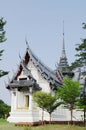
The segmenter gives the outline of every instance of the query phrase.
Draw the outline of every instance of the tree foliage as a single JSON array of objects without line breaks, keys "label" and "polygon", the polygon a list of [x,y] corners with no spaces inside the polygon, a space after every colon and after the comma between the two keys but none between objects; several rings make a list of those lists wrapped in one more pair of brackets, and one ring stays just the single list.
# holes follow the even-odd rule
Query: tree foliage
[{"label": "tree foliage", "polygon": [[70,78],[66,77],[64,80],[64,85],[63,83],[62,88],[61,86],[57,92],[57,96],[63,101],[64,106],[70,110],[71,114],[71,120],[72,122],[73,109],[75,109],[76,101],[77,103],[77,98],[79,97],[81,90],[81,89],[80,85],[78,81],[74,81]]},{"label": "tree foliage", "polygon": [[[73,62],[70,68],[73,69],[77,68],[78,66],[81,70],[81,73],[83,77],[83,79],[86,75],[86,69],[85,71],[86,65],[86,38],[82,39],[81,38],[81,43],[76,45],[78,46],[74,49],[77,51],[77,54],[75,55],[77,59]],[[83,109],[84,113],[84,123],[85,125],[85,120],[86,116],[85,118],[86,108],[86,102],[85,101],[86,99],[84,99],[84,92],[82,96],[82,97],[79,101],[78,103],[79,107],[79,108]],[[86,23],[81,24],[84,26],[81,28],[86,29]]]},{"label": "tree foliage", "polygon": [[[49,94],[51,93],[41,92],[37,92],[33,94],[34,101],[37,103],[40,108],[42,108],[43,112],[44,110],[48,112],[50,116],[50,123],[51,121],[51,115],[52,113],[61,103],[57,101],[57,97],[53,95]],[[43,115],[41,116],[43,117]],[[43,118],[42,119],[43,122]]]},{"label": "tree foliage", "polygon": [[[4,31],[4,27],[6,23],[6,21],[2,18],[0,18],[0,43],[2,43],[6,41],[5,34],[7,32]],[[0,69],[0,77],[4,76],[5,75],[9,73],[6,71],[4,71]],[[0,50],[0,58],[1,56],[2,57],[4,50]],[[1,58],[0,59],[1,61]]]},{"label": "tree foliage", "polygon": [[86,110],[86,97],[85,95],[85,100],[83,97],[79,99],[78,104],[77,104],[79,108],[83,110],[83,112],[85,108]]},{"label": "tree foliage", "polygon": [[83,112],[83,114],[84,126],[86,126],[86,93],[85,93],[81,95],[79,100],[78,101],[77,105],[80,111],[81,109]]},{"label": "tree foliage", "polygon": [[6,118],[9,114],[10,110],[10,106],[9,106],[6,104],[1,100],[0,101],[0,118]]},{"label": "tree foliage", "polygon": [[[76,60],[71,64],[70,68],[73,69],[79,67],[84,67],[82,66],[86,65],[86,38],[82,39],[81,38],[81,43],[80,44],[76,44],[77,47],[75,49],[77,53],[75,56],[76,56]],[[86,29],[86,25],[84,22],[83,25],[83,29]]]},{"label": "tree foliage", "polygon": [[7,32],[4,31],[4,27],[6,23],[6,21],[2,18],[0,18],[0,43],[5,42],[6,41],[5,34]]}]

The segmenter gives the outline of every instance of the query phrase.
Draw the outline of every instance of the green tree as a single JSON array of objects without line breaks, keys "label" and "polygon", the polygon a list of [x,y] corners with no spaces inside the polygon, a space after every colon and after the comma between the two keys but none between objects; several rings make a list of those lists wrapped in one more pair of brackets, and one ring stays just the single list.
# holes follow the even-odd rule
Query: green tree
[{"label": "green tree", "polygon": [[77,105],[79,110],[79,111],[83,111],[83,116],[84,126],[86,126],[86,96],[85,94],[83,98],[83,96],[81,97],[80,98],[78,101]]},{"label": "green tree", "polygon": [[[7,32],[4,31],[4,27],[6,23],[6,21],[2,18],[0,18],[0,43],[2,43],[6,41],[5,34]],[[5,75],[9,73],[6,71],[4,71],[0,69],[0,77],[1,77]],[[0,50],[0,58],[3,54],[4,50]],[[1,57],[0,59],[1,61]]]},{"label": "green tree", "polygon": [[70,110],[70,111],[71,123],[72,121],[73,113],[73,109],[75,109],[75,107],[76,103],[81,91],[81,89],[80,85],[78,81],[74,81],[70,78],[66,77],[64,80],[64,81],[63,85],[59,88],[57,92],[57,96],[61,99],[64,105],[64,107],[65,107]]},{"label": "green tree", "polygon": [[[77,53],[75,56],[76,56],[76,60],[71,64],[70,68],[73,69],[77,68],[78,67],[82,69],[80,70],[83,70],[81,73],[83,77],[83,79],[86,75],[86,38],[82,39],[81,38],[81,43],[76,45],[78,46],[75,48],[75,49]],[[85,120],[86,116],[85,118],[86,108],[86,102],[84,102],[84,93],[82,97],[79,101],[79,105],[81,109],[82,108],[84,111],[84,123],[85,125]],[[81,24],[83,25],[83,29],[86,29],[86,23]]]},{"label": "green tree", "polygon": [[[86,66],[86,38],[82,39],[81,38],[81,43],[80,44],[76,44],[77,47],[74,49],[78,52],[77,53],[75,56],[76,56],[76,60],[71,64],[70,68],[73,69],[79,67],[81,67]],[[83,29],[86,29],[86,25],[84,22],[83,25]]]},{"label": "green tree", "polygon": [[81,93],[80,96],[80,98],[77,104],[78,108],[83,111],[83,116],[84,122],[84,126],[86,126],[86,79],[85,77],[85,82]]},{"label": "green tree", "polygon": [[51,121],[51,115],[52,113],[61,103],[57,101],[57,97],[53,95],[49,94],[51,93],[41,92],[37,92],[33,94],[33,98],[36,103],[37,103],[40,108],[42,108],[43,112],[42,113],[42,124],[43,124],[44,110],[48,112],[50,116],[50,123]]},{"label": "green tree", "polygon": [[6,104],[1,100],[0,101],[0,118],[6,118],[9,114],[10,110],[10,106],[9,106]]}]

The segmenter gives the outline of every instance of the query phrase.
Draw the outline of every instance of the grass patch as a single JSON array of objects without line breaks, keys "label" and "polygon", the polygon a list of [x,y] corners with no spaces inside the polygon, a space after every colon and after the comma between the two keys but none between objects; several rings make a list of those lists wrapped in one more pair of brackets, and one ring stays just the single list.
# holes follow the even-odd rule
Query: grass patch
[{"label": "grass patch", "polygon": [[36,126],[30,127],[32,126],[28,127],[24,127],[16,126],[12,123],[9,123],[5,120],[0,120],[0,130],[86,130],[86,127],[82,127],[76,126],[72,125],[74,126],[68,125],[58,125],[54,124],[53,126],[53,124],[51,125],[47,124],[49,125],[40,126]]},{"label": "grass patch", "polygon": [[3,123],[7,123],[7,121],[3,119],[0,119],[0,124]]}]

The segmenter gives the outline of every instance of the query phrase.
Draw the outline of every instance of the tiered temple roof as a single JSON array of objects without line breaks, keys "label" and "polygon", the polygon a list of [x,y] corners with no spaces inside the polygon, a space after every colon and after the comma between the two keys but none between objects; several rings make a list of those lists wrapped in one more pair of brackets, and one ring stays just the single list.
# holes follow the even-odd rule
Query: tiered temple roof
[{"label": "tiered temple roof", "polygon": [[[21,86],[21,82],[22,84],[22,86],[29,86],[31,85],[31,80],[32,82],[33,85],[33,81],[37,87],[37,82],[33,77],[28,67],[27,68],[27,63],[28,65],[29,61],[32,61],[35,66],[43,78],[45,79],[51,84],[57,87],[62,85],[62,79],[63,81],[62,76],[60,72],[61,71],[58,71],[58,75],[48,67],[44,64],[43,64],[39,58],[35,55],[29,47],[27,42],[26,41],[27,47],[26,52],[24,57],[22,60],[21,58],[21,62],[17,72],[14,76],[13,80],[11,82],[7,88],[10,89],[10,87],[14,87],[13,86],[17,87]],[[15,79],[16,81],[18,77],[21,73],[23,69],[24,72],[26,76],[27,75],[28,78],[29,76],[30,81],[31,79],[30,84],[29,81],[23,82],[19,81],[15,82]],[[40,87],[39,88],[40,90]]]},{"label": "tiered temple roof", "polygon": [[64,76],[69,75],[67,76],[73,77],[74,73],[71,71],[70,71],[68,62],[65,49],[64,35],[64,25],[63,27],[63,40],[62,51],[59,63],[57,67],[57,70],[61,71],[63,75]]},{"label": "tiered temple roof", "polygon": [[63,30],[63,41],[62,52],[58,66],[58,69],[62,72],[68,72],[68,65],[69,67],[66,55],[65,47],[64,36],[64,28]]}]

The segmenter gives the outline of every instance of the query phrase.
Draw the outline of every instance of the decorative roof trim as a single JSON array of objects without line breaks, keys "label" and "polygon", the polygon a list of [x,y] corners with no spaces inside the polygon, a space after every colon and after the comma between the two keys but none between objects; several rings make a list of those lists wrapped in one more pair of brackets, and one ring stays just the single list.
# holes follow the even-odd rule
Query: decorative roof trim
[{"label": "decorative roof trim", "polygon": [[[28,62],[31,60],[32,60],[32,61],[36,67],[37,69],[40,73],[42,77],[46,79],[49,83],[51,83],[56,86],[61,86],[62,84],[61,80],[57,79],[59,78],[57,77],[55,72],[51,70],[51,69],[41,62],[41,60],[36,56],[35,55],[29,47],[28,42],[25,44],[27,44],[27,48],[25,54],[23,58],[20,57],[21,60],[17,73],[16,72],[14,76],[13,77],[13,78],[10,83],[13,83],[13,80],[17,80],[18,76],[21,74],[22,70],[24,71],[27,76],[27,77],[32,78],[32,80],[36,81],[33,77],[30,71],[27,67]],[[8,86],[7,88],[9,88]]]},{"label": "decorative roof trim", "polygon": [[[49,81],[52,80],[53,83],[55,83],[57,82],[58,85],[61,85],[62,84],[58,78],[57,77],[54,71],[53,71],[47,66],[43,63],[42,62],[32,51],[29,47],[29,45],[26,52],[28,52],[29,57],[30,55],[30,60],[32,60],[32,61],[40,73],[41,73],[42,77],[43,77]],[[56,82],[54,82],[54,81],[55,81]]]}]

